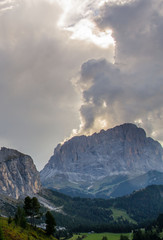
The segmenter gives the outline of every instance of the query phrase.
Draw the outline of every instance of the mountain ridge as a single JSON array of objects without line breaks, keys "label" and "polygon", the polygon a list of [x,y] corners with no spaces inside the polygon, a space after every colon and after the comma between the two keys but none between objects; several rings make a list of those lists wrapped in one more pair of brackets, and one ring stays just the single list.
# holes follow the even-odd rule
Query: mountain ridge
[{"label": "mountain ridge", "polygon": [[62,190],[66,187],[70,187],[72,191],[79,188],[83,193],[90,188],[90,190],[92,186],[97,180],[99,181],[107,177],[122,175],[126,176],[139,175],[146,173],[151,170],[154,170],[163,172],[163,150],[160,143],[146,136],[144,129],[140,128],[133,124],[129,123],[126,123],[107,130],[103,130],[90,136],[77,136],[67,141],[63,145],[59,145],[54,149],[54,154],[41,172],[40,172],[42,184],[46,187]]}]

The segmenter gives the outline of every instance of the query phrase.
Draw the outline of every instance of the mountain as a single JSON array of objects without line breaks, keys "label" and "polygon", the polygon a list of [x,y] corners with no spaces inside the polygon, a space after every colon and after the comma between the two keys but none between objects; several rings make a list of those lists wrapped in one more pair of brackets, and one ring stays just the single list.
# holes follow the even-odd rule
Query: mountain
[{"label": "mountain", "polygon": [[39,172],[37,171],[35,166],[31,157],[22,153],[21,153],[16,150],[10,149],[3,147],[0,151],[0,194],[4,194],[12,197],[17,199],[19,196],[24,195],[28,195],[37,193],[40,190],[41,186]]},{"label": "mountain", "polygon": [[[144,130],[131,123],[125,123],[127,124],[120,125],[106,131],[103,130],[90,136],[80,136],[74,137],[63,144],[59,144],[54,151],[54,155],[50,159],[48,163],[40,173],[42,185],[51,189],[55,189],[73,196],[78,196],[100,197],[98,196],[109,197],[117,189],[118,185],[126,181],[129,181],[154,170],[159,172],[163,172],[163,149],[159,143],[151,138],[147,137]],[[122,196],[124,194],[118,192],[114,196]]]}]

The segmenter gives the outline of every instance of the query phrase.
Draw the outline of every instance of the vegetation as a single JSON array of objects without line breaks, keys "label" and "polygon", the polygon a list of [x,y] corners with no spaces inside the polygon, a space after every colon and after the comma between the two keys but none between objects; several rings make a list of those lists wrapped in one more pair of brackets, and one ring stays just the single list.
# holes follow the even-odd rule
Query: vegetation
[{"label": "vegetation", "polygon": [[41,217],[40,208],[41,207],[39,202],[37,198],[35,197],[31,198],[28,196],[27,196],[24,201],[24,208],[23,206],[26,216],[30,217],[31,221],[31,223],[34,227],[36,225],[35,220],[35,218],[39,218]]},{"label": "vegetation", "polygon": [[46,216],[46,231],[47,235],[53,235],[55,231],[55,229],[56,223],[54,218],[52,214],[50,213],[52,212],[47,211]]},{"label": "vegetation", "polygon": [[[83,233],[74,235],[73,237],[68,240],[77,240],[81,239],[86,240],[100,240],[104,239],[111,240],[120,240],[121,234],[111,233],[93,233],[89,232],[91,233]],[[128,238],[129,239],[130,239],[131,233],[125,233],[127,234],[123,234],[123,236]]]},{"label": "vegetation", "polygon": [[112,208],[111,207],[112,215],[115,221],[126,220],[131,223],[136,224],[137,222],[129,216],[125,210],[120,209],[116,208],[118,209],[114,208]]},{"label": "vegetation", "polygon": [[[8,230],[6,229],[8,228],[13,230],[18,228],[22,232],[34,231],[34,227],[38,231],[36,227],[37,219],[41,217],[40,222],[46,223],[46,231],[38,230],[48,237],[55,234],[56,238],[61,238],[66,239],[71,236],[71,232],[90,232],[103,233],[107,232],[118,233],[110,237],[106,234],[98,235],[101,236],[97,240],[105,240],[105,236],[109,240],[114,240],[118,235],[118,240],[132,240],[131,234],[129,235],[123,234],[134,231],[134,240],[139,239],[155,240],[163,239],[163,235],[159,234],[163,229],[163,198],[161,194],[163,190],[163,186],[150,186],[143,190],[134,193],[128,196],[119,198],[106,200],[102,199],[93,199],[76,197],[72,198],[63,194],[49,190],[42,190],[41,195],[58,208],[58,211],[47,212],[47,209],[42,207],[36,197],[32,198],[28,197],[24,198],[24,205],[22,204],[22,208],[18,207],[15,212],[14,218],[9,217],[6,221],[6,228],[4,232],[4,226],[0,224],[0,239],[6,239],[4,235]],[[57,230],[55,233],[56,227],[56,221],[58,226],[62,226],[67,229],[62,230]],[[94,234],[89,234],[84,237],[85,239],[89,238]],[[145,231],[137,230],[135,229],[140,229],[141,227],[145,227]],[[44,212],[43,217],[40,211]],[[82,237],[81,236],[78,236],[78,240]],[[96,240],[94,235],[94,240]]]},{"label": "vegetation", "polygon": [[75,197],[75,198],[70,197],[55,191],[44,189],[40,192],[40,195],[51,201],[54,205],[59,207],[65,214],[53,212],[57,223],[61,226],[64,226],[70,230],[75,231],[80,231],[79,229],[84,232],[93,230],[98,232],[109,231],[112,227],[114,232],[125,232],[139,227],[139,225],[143,223],[142,226],[146,226],[149,221],[153,221],[162,212],[163,214],[163,196],[159,193],[163,192],[163,186],[162,185],[158,186],[150,186],[143,190],[137,191],[130,195],[113,199],[95,199]]},{"label": "vegetation", "polygon": [[133,240],[160,240],[163,238],[160,238],[160,234],[154,230],[155,231],[150,230],[152,231],[146,231],[144,232],[140,229],[136,231],[134,231],[133,236]]},{"label": "vegetation", "polygon": [[34,227],[28,224],[27,225],[25,229],[17,225],[16,225],[14,221],[11,222],[13,223],[8,224],[8,219],[6,218],[2,218],[1,216],[0,221],[0,239],[3,240],[55,240],[57,239],[52,236],[47,236],[46,232],[43,230],[38,228],[34,228]]},{"label": "vegetation", "polygon": [[3,240],[4,240],[4,236],[2,226],[0,224],[0,239]]},{"label": "vegetation", "polygon": [[[27,224],[26,217],[25,216],[25,212],[23,208],[18,207],[16,212],[14,220],[16,225],[19,226],[23,227],[21,228],[26,228]],[[11,219],[9,216],[8,223],[9,225],[11,223]]]},{"label": "vegetation", "polygon": [[[55,239],[54,236],[55,229],[56,223],[54,217],[49,210],[45,215],[46,217],[46,231],[38,228],[36,227],[36,223],[35,218],[37,218],[41,216],[40,211],[40,204],[37,198],[36,197],[30,198],[29,196],[25,198],[23,207],[18,206],[13,220],[10,216],[7,220],[7,218],[2,218],[1,216],[0,233],[0,240],[19,240],[19,239],[23,240],[28,239],[26,240],[39,239],[39,240],[46,239]],[[28,217],[30,224],[26,222]]]},{"label": "vegetation", "polygon": [[159,229],[159,231],[162,231],[163,229],[163,214],[159,214],[158,219],[157,217],[156,224],[158,225]]},{"label": "vegetation", "polygon": [[129,240],[128,236],[122,235],[120,236],[120,240]]},{"label": "vegetation", "polygon": [[133,224],[134,220],[130,221],[131,217],[130,219],[129,215],[127,220],[127,212],[123,210],[124,218],[118,218],[114,219],[113,214],[112,208],[108,204],[108,200],[100,199],[96,199],[82,198],[78,197],[72,198],[63,194],[46,189],[41,191],[40,196],[44,197],[60,208],[62,212],[52,212],[55,218],[58,225],[63,226],[70,230],[74,232],[88,232],[92,230],[99,232],[110,231],[112,228],[114,232],[127,232],[133,229]]}]

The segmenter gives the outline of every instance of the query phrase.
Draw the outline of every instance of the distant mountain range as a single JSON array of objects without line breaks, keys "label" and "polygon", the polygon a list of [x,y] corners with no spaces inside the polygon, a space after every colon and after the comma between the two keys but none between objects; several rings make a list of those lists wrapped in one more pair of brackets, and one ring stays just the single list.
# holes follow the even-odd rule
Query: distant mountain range
[{"label": "distant mountain range", "polygon": [[100,133],[96,133],[90,136],[80,136],[74,137],[63,144],[59,144],[54,151],[54,155],[50,159],[48,163],[40,173],[42,185],[47,188],[54,189],[72,196],[93,197],[100,197],[104,198],[122,196],[131,193],[132,191],[140,189],[152,184],[163,184],[163,149],[159,143],[151,138],[147,137],[144,130],[131,123],[127,123],[113,128],[106,131],[102,130]]}]

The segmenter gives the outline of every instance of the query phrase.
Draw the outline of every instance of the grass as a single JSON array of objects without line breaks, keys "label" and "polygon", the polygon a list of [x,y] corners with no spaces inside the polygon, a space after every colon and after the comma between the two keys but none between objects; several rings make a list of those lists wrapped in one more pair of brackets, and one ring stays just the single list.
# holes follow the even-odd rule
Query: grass
[{"label": "grass", "polygon": [[119,219],[118,218],[122,217],[124,220],[128,220],[130,222],[134,224],[136,224],[136,221],[129,216],[125,210],[115,209],[116,208],[111,208],[111,209],[113,213],[113,215],[112,215],[115,221]]},{"label": "grass", "polygon": [[13,221],[11,224],[8,224],[7,218],[4,218],[0,217],[0,229],[2,230],[3,236],[2,240],[56,240],[55,238],[51,236],[49,237],[46,235],[44,230],[38,228],[36,229],[32,227],[29,225],[28,224],[26,229],[24,229],[18,226],[17,227]]},{"label": "grass", "polygon": [[126,233],[122,234],[124,233],[121,234],[117,233],[119,234],[113,233],[89,233],[91,234],[87,233],[82,233],[79,235],[73,235],[73,237],[68,240],[77,240],[79,236],[80,237],[84,236],[84,238],[82,239],[87,240],[102,240],[102,239],[105,235],[108,239],[109,240],[119,240],[121,235],[123,234],[124,235],[129,237],[130,240],[132,235],[130,234],[132,233]]}]

